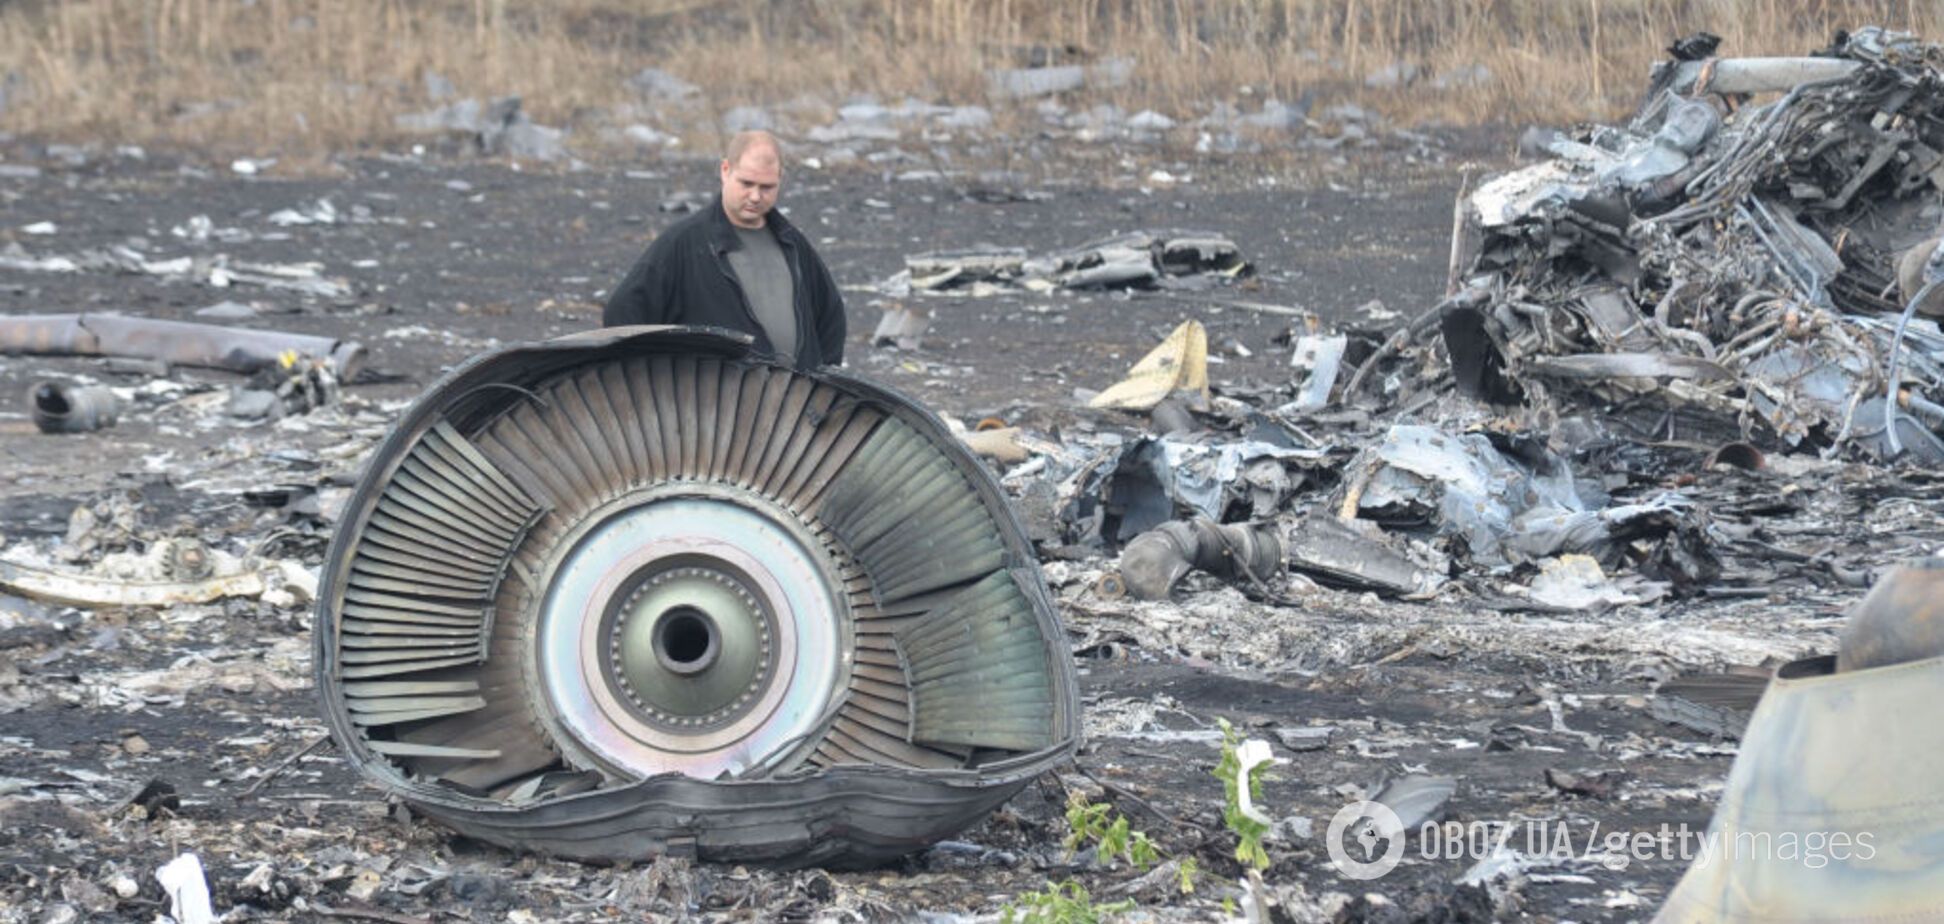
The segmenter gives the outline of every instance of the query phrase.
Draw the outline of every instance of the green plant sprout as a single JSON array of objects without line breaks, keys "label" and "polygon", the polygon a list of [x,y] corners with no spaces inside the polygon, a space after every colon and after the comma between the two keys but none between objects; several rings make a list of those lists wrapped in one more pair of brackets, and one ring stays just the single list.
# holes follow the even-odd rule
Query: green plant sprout
[{"label": "green plant sprout", "polygon": [[1001,911],[1001,924],[1101,924],[1114,916],[1133,910],[1137,906],[1133,899],[1095,904],[1089,892],[1077,881],[1069,879],[1059,883],[1050,883],[1045,889],[1021,894]]},{"label": "green plant sprout", "polygon": [[1128,818],[1113,811],[1110,805],[1091,803],[1082,792],[1070,794],[1066,816],[1069,832],[1063,844],[1070,855],[1090,844],[1095,845],[1100,855],[1112,859],[1122,859],[1138,870],[1144,871],[1160,860],[1160,853],[1144,832],[1132,830]]}]

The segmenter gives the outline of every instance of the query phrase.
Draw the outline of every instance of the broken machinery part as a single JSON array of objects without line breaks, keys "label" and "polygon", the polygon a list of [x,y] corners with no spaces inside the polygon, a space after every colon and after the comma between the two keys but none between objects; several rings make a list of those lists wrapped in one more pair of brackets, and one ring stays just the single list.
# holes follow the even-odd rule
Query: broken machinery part
[{"label": "broken machinery part", "polygon": [[1077,684],[1063,633],[1026,537],[991,475],[934,417],[900,395],[836,371],[798,372],[752,358],[747,340],[691,328],[615,328],[482,355],[454,371],[407,412],[375,454],[345,513],[321,578],[315,632],[317,681],[337,742],[367,777],[423,814],[482,841],[572,858],[619,861],[665,854],[790,866],[871,863],[912,851],[965,828],[1078,747]]}]

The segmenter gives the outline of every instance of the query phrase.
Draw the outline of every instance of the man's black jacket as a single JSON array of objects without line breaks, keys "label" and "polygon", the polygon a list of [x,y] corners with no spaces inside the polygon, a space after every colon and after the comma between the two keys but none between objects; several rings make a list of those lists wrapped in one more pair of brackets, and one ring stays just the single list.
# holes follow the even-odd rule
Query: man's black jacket
[{"label": "man's black jacket", "polygon": [[[754,335],[758,351],[773,353],[773,347],[755,317],[726,255],[741,246],[718,195],[710,205],[680,220],[655,239],[606,302],[603,325],[678,324],[722,327]],[[842,299],[829,271],[805,237],[776,210],[769,212],[767,226],[776,237],[791,272],[799,334],[798,354],[788,359],[803,368],[841,364],[847,327]]]}]

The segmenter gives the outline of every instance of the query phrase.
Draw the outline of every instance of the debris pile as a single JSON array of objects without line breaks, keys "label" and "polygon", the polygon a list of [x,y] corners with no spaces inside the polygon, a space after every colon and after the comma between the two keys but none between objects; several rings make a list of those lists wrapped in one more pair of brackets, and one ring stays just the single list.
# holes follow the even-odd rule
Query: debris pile
[{"label": "debris pile", "polygon": [[431,110],[397,116],[394,121],[397,128],[410,133],[455,135],[466,139],[479,153],[552,162],[566,156],[563,141],[567,134],[564,130],[536,123],[522,110],[522,98],[508,95],[482,103],[478,98],[465,98]]},{"label": "debris pile", "polygon": [[[1749,516],[1802,513],[1795,503],[1763,507],[1751,486],[1809,470],[1799,450],[1870,460],[1944,461],[1944,340],[1930,304],[1944,187],[1944,48],[1868,28],[1839,38],[1818,58],[1666,62],[1656,68],[1642,111],[1627,125],[1535,140],[1553,159],[1488,180],[1467,198],[1456,241],[1453,295],[1382,343],[1309,325],[1289,336],[1294,380],[1278,387],[1209,386],[1206,334],[1190,321],[1104,393],[1079,395],[1093,407],[1147,412],[1140,434],[1080,430],[1058,441],[1022,440],[1031,455],[1007,475],[1047,554],[1084,561],[1119,553],[1115,592],[1165,600],[1199,569],[1271,603],[1312,581],[1410,599],[1469,597],[1503,608],[1576,613],[1678,597],[1759,595],[1777,551]],[[1113,241],[1082,248],[1089,260],[1029,259],[1018,249],[908,257],[910,289],[935,292],[965,286],[1166,283],[1165,254],[1179,238],[1154,233],[1131,241],[1139,259],[1118,259]],[[1800,558],[1819,584],[1855,586],[1869,577],[1834,549]]]},{"label": "debris pile", "polygon": [[88,272],[145,275],[171,280],[203,284],[216,288],[247,286],[329,299],[346,298],[352,291],[345,282],[323,276],[323,265],[315,262],[276,264],[234,261],[226,254],[153,259],[127,244],[101,250],[87,250],[71,255],[36,256],[15,242],[0,248],[0,269],[28,272],[70,273]]},{"label": "debris pile", "polygon": [[1944,462],[1944,338],[1931,307],[1914,303],[1944,215],[1937,200],[1944,183],[1944,93],[1938,46],[1874,28],[1839,37],[1819,58],[1667,62],[1657,68],[1641,110],[1629,124],[1535,139],[1553,159],[1486,181],[1469,199],[1462,295],[1441,307],[1439,321],[1453,376],[1463,392],[1486,401],[1559,411],[1598,407],[1634,437],[1719,443],[1740,440],[1889,459],[1906,452],[1927,463]]}]

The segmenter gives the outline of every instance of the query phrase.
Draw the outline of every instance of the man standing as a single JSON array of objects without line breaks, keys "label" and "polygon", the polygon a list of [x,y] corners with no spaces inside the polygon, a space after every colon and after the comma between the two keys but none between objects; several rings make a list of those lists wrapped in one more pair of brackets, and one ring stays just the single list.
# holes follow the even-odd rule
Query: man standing
[{"label": "man standing", "polygon": [[753,131],[735,135],[719,168],[721,193],[711,206],[679,220],[654,241],[607,300],[602,325],[679,324],[722,327],[754,335],[757,349],[801,368],[841,364],[846,330],[844,303],[828,270],[803,234],[775,210],[783,173],[780,146],[769,132]]}]

